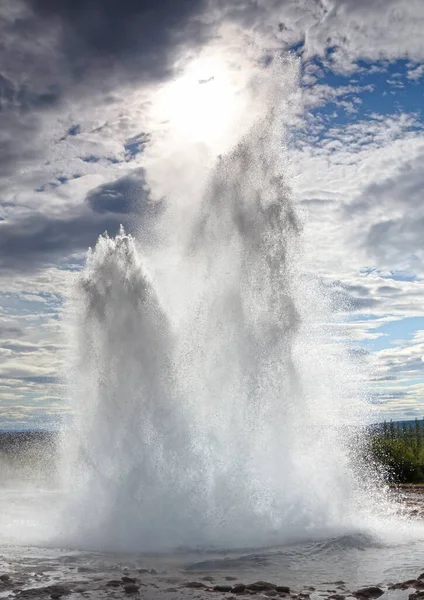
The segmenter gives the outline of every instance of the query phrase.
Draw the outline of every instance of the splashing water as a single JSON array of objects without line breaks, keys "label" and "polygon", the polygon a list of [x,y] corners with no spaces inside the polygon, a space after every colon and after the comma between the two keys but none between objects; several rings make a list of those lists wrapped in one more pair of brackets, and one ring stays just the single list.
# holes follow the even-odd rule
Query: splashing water
[{"label": "splashing water", "polygon": [[[155,274],[155,263],[144,258],[135,240],[122,230],[114,239],[102,235],[89,257],[71,299],[73,369],[70,376],[75,425],[64,437],[64,472],[68,490],[62,533],[68,542],[83,547],[129,550],[158,550],[186,546],[218,547],[257,546],[351,530],[368,524],[373,497],[366,472],[359,473],[352,451],[354,427],[364,409],[360,399],[355,402],[346,372],[352,368],[342,348],[334,350],[321,341],[318,324],[325,312],[313,284],[300,275],[300,225],[286,180],[282,141],[284,114],[282,97],[275,92],[266,113],[226,156],[220,157],[198,210],[194,208],[187,242],[182,243],[170,276]],[[173,294],[178,300],[178,310],[172,305]]]}]

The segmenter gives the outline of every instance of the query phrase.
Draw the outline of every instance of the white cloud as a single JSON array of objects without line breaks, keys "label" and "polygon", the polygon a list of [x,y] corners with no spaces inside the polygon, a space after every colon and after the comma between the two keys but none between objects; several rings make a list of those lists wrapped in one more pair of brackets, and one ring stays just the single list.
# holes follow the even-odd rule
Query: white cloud
[{"label": "white cloud", "polygon": [[417,81],[423,77],[424,73],[424,64],[422,64],[418,66],[409,70],[407,74],[408,79],[415,81]]}]

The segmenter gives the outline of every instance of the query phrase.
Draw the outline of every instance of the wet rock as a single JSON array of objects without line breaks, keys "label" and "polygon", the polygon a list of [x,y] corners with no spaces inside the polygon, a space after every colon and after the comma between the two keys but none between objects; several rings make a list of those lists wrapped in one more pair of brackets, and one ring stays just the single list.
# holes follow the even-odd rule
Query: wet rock
[{"label": "wet rock", "polygon": [[246,586],[246,589],[256,592],[261,592],[265,591],[276,590],[277,586],[276,584],[271,583],[263,581],[258,581],[253,583]]},{"label": "wet rock", "polygon": [[282,593],[289,594],[290,592],[290,588],[287,586],[283,586],[279,585],[275,587],[275,589],[278,593]]},{"label": "wet rock", "polygon": [[396,583],[389,586],[388,589],[391,590],[397,590],[395,589],[405,590],[409,588],[413,587],[416,582],[416,580],[406,580],[408,581],[400,582]]},{"label": "wet rock", "polygon": [[124,577],[121,577],[121,581],[125,583],[136,583],[137,580],[134,578],[126,576],[122,576]]},{"label": "wet rock", "polygon": [[212,582],[214,581],[214,577],[209,575],[202,577],[202,580],[205,581]]},{"label": "wet rock", "polygon": [[158,571],[156,569],[152,568],[149,571],[150,574],[154,575],[158,574]]},{"label": "wet rock", "polygon": [[178,592],[177,588],[171,587],[170,588],[166,588],[165,591],[166,592],[170,592],[174,593]]},{"label": "wet rock", "polygon": [[184,584],[184,587],[195,589],[199,589],[208,587],[203,583],[198,581],[191,581],[193,582],[188,582]]},{"label": "wet rock", "polygon": [[62,596],[71,594],[71,590],[68,588],[64,586],[58,585],[52,585],[45,588],[43,589],[47,590],[50,592],[51,597],[55,596],[55,598],[59,598]]},{"label": "wet rock", "polygon": [[278,595],[276,590],[270,590],[264,593],[264,595],[268,597],[274,597]]},{"label": "wet rock", "polygon": [[238,578],[233,576],[226,576],[223,578],[227,581],[237,581]]},{"label": "wet rock", "polygon": [[54,584],[49,586],[34,588],[30,588],[22,590],[16,590],[17,596],[20,598],[34,598],[42,596],[48,595],[54,600],[56,600],[61,597],[72,593],[70,589],[64,586]]},{"label": "wet rock", "polygon": [[343,595],[337,593],[328,597],[328,600],[345,600],[346,597]]},{"label": "wet rock", "polygon": [[118,580],[111,580],[106,583],[107,588],[108,587],[116,587],[116,588],[121,586],[122,585],[122,581]]},{"label": "wet rock", "polygon": [[231,593],[234,594],[243,594],[246,590],[246,585],[241,583],[234,585],[231,590]]},{"label": "wet rock", "polygon": [[55,584],[55,585],[48,586],[36,588],[30,588],[22,590],[17,590],[18,597],[23,598],[33,598],[41,596],[48,595],[56,600],[64,595],[68,595],[72,592],[69,588]]},{"label": "wet rock", "polygon": [[353,596],[361,600],[366,599],[377,598],[381,596],[384,592],[379,587],[375,586],[372,586],[368,587],[362,588],[352,593]]},{"label": "wet rock", "polygon": [[414,593],[413,593],[408,596],[409,600],[422,600],[424,597],[424,591],[418,591]]},{"label": "wet rock", "polygon": [[10,575],[6,574],[4,574],[0,576],[0,581],[2,581],[4,583],[8,583],[12,580],[11,579]]},{"label": "wet rock", "polygon": [[416,579],[424,579],[424,573],[423,573]]},{"label": "wet rock", "polygon": [[225,594],[226,594],[232,590],[234,586],[230,585],[226,585],[225,583],[223,584],[215,585],[213,589],[214,592],[221,592]]},{"label": "wet rock", "polygon": [[139,591],[139,586],[133,583],[128,583],[126,584],[125,584],[123,590],[124,588],[125,593],[130,594],[138,593]]},{"label": "wet rock", "polygon": [[222,585],[217,585],[213,587],[214,591],[218,592],[227,593],[232,591],[233,586],[224,584]]},{"label": "wet rock", "polygon": [[150,572],[150,570],[145,568],[141,568],[137,569],[137,572],[143,574],[151,573]]}]

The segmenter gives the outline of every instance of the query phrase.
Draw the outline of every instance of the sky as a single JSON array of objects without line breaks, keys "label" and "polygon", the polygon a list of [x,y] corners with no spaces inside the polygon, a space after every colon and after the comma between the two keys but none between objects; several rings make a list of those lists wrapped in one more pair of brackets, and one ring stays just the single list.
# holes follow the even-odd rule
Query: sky
[{"label": "sky", "polygon": [[424,124],[422,110],[424,87],[424,7],[422,0],[209,0],[3,0],[0,5],[0,428],[56,427],[68,413],[63,375],[66,370],[66,342],[61,317],[70,286],[85,260],[86,251],[104,231],[114,236],[122,223],[128,231],[142,231],[144,244],[152,243],[152,225],[182,180],[189,190],[198,185],[190,173],[204,174],[232,140],[231,120],[241,107],[251,74],[266,68],[271,56],[288,54],[297,71],[287,96],[296,100],[288,111],[286,148],[288,180],[303,223],[302,241],[305,264],[328,291],[334,305],[335,341],[349,343],[353,353],[368,363],[370,399],[378,405],[382,419],[411,419],[424,416]]}]

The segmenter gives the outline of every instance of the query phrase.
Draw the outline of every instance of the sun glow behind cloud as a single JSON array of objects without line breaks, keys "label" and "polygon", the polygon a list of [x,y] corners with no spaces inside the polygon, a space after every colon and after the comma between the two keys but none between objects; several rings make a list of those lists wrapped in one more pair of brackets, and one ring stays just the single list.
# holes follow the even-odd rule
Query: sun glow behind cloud
[{"label": "sun glow behind cloud", "polygon": [[155,111],[162,123],[166,123],[176,136],[188,143],[202,143],[212,148],[219,147],[229,136],[239,114],[243,111],[245,97],[241,92],[240,83],[225,63],[223,59],[212,57],[194,60],[186,69],[184,74],[162,88],[158,95],[158,100],[155,106]]}]

